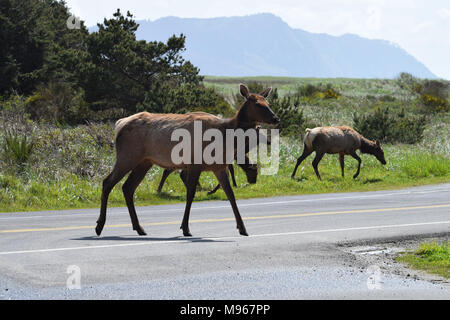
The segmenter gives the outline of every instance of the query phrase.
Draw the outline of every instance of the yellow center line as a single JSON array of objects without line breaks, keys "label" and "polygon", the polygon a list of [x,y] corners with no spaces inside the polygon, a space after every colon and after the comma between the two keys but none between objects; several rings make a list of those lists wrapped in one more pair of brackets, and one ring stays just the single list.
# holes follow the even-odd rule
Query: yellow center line
[{"label": "yellow center line", "polygon": [[[263,216],[247,217],[243,219],[247,221],[254,220],[280,219],[291,218],[315,216],[344,214],[365,213],[395,212],[398,211],[407,211],[425,209],[429,209],[450,208],[450,204],[444,204],[440,205],[418,206],[407,207],[386,208],[351,210],[341,211],[332,211],[296,214],[286,214]],[[74,226],[64,227],[42,228],[21,229],[9,230],[0,230],[0,234],[15,233],[41,232],[50,231],[65,231],[76,230],[91,229],[95,226],[90,225],[88,226]],[[203,223],[226,222],[235,221],[234,216],[229,218],[211,219],[202,219],[190,220],[190,223]],[[165,222],[147,223],[140,224],[143,226],[152,226],[175,225],[180,224],[180,221],[169,221]],[[120,228],[131,227],[131,224],[118,224],[114,225],[106,225],[105,228]]]}]

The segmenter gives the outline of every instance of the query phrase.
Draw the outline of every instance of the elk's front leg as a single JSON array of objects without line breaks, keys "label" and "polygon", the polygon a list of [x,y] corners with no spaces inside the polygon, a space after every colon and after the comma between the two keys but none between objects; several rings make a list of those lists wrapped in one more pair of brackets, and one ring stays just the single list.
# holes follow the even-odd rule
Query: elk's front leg
[{"label": "elk's front leg", "polygon": [[237,229],[238,229],[240,234],[244,236],[248,236],[245,226],[238,209],[235,198],[234,193],[231,186],[226,169],[222,170],[218,172],[214,172],[222,188],[226,194],[228,199],[229,200],[233,210],[235,217],[237,225]]}]

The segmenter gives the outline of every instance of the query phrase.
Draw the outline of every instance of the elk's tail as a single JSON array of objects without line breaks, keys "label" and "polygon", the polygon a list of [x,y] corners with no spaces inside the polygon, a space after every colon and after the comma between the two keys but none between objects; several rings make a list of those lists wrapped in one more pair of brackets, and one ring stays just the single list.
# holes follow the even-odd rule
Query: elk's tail
[{"label": "elk's tail", "polygon": [[309,148],[307,149],[313,149],[313,145],[312,145],[316,135],[312,129],[306,129],[306,133],[304,141],[305,145]]},{"label": "elk's tail", "polygon": [[116,142],[119,135],[124,126],[128,123],[129,118],[125,118],[118,120],[115,125],[115,135],[114,142]]}]

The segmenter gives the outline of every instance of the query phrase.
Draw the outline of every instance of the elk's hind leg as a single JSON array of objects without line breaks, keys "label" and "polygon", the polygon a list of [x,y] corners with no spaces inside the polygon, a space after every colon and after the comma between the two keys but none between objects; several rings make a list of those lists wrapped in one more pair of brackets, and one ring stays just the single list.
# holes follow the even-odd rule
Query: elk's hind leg
[{"label": "elk's hind leg", "polygon": [[169,176],[173,171],[174,170],[166,169],[165,169],[158,188],[157,193],[161,193],[162,191],[162,189],[166,181]]},{"label": "elk's hind leg", "polygon": [[106,215],[108,198],[110,193],[114,187],[130,170],[126,167],[120,165],[117,163],[109,176],[103,181],[103,185],[101,199],[101,206],[100,215],[97,221],[97,225],[95,229],[97,235],[100,236],[104,227],[106,220]]},{"label": "elk's hind leg", "polygon": [[315,172],[319,180],[322,180],[320,174],[318,170],[318,165],[322,159],[324,155],[324,153],[319,151],[316,151],[316,156],[312,164]]},{"label": "elk's hind leg", "polygon": [[344,154],[340,154],[339,157],[339,158],[341,169],[343,179],[345,177],[344,172],[345,167],[344,156],[345,158]]},{"label": "elk's hind leg", "polygon": [[135,191],[144,178],[149,169],[152,167],[152,163],[146,161],[141,163],[134,169],[132,171],[122,188],[123,192],[129,212],[132,223],[133,229],[141,236],[145,236],[146,234],[144,230],[140,225],[136,212],[133,199]]},{"label": "elk's hind leg", "polygon": [[[233,164],[230,164],[228,167],[233,182],[233,186],[236,187],[237,187],[237,184],[235,178],[235,173]],[[208,195],[212,195],[216,193],[220,188],[221,187],[220,182],[212,191],[208,192]]]},{"label": "elk's hind leg", "polygon": [[356,173],[355,174],[353,178],[355,179],[359,176],[361,167],[362,160],[361,159],[356,153],[357,152],[354,152],[350,154],[352,157],[358,161],[358,168]]},{"label": "elk's hind leg", "polygon": [[231,163],[228,167],[230,174],[233,184],[234,187],[237,187],[236,179],[235,178],[235,174],[234,165],[232,164]]},{"label": "elk's hind leg", "polygon": [[291,178],[294,178],[298,169],[298,168],[303,161],[313,152],[313,150],[309,150],[307,146],[305,145],[303,153],[299,159],[298,160],[292,175],[291,174]]}]

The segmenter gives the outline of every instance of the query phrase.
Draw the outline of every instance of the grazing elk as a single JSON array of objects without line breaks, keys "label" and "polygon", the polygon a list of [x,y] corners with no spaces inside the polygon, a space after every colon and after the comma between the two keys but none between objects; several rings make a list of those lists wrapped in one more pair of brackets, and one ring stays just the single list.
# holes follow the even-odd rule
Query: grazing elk
[{"label": "grazing elk", "polygon": [[355,152],[359,149],[362,153],[374,155],[383,165],[387,164],[379,141],[374,142],[367,139],[360,134],[355,130],[346,126],[339,126],[337,127],[320,127],[313,129],[307,129],[304,141],[304,152],[298,160],[292,176],[294,178],[299,166],[311,153],[316,152],[316,156],[312,164],[318,179],[322,180],[318,170],[318,164],[326,153],[331,154],[339,154],[340,163],[342,172],[342,177],[344,177],[344,156],[349,155],[358,161],[358,169],[354,177],[355,180],[360,172],[362,159]]},{"label": "grazing elk", "polygon": [[[245,99],[244,104],[234,117],[229,119],[222,119],[206,114],[152,114],[144,112],[119,120],[116,125],[116,161],[113,171],[103,182],[100,215],[97,222],[96,234],[100,235],[104,227],[106,220],[107,201],[110,193],[113,188],[127,173],[131,172],[122,188],[134,230],[140,235],[147,235],[140,224],[137,216],[133,197],[136,189],[142,181],[149,169],[154,165],[174,170],[185,170],[187,174],[187,197],[185,211],[181,226],[184,236],[191,236],[189,228],[189,216],[196,189],[201,172],[210,170],[214,173],[227,196],[234,212],[238,230],[241,235],[248,236],[245,226],[238,209],[233,191],[228,178],[228,162],[208,164],[203,160],[199,165],[192,160],[188,163],[183,162],[178,165],[172,158],[172,150],[179,143],[172,141],[172,135],[174,131],[180,129],[189,132],[191,137],[195,136],[195,122],[201,122],[204,130],[213,129],[220,131],[225,138],[227,130],[246,130],[255,128],[257,123],[279,124],[280,120],[270,108],[265,98],[270,94],[271,89],[266,90],[260,94],[249,93],[248,88],[242,84],[239,91]],[[192,159],[199,151],[193,145]],[[206,149],[206,144],[202,143],[200,152]]]}]

